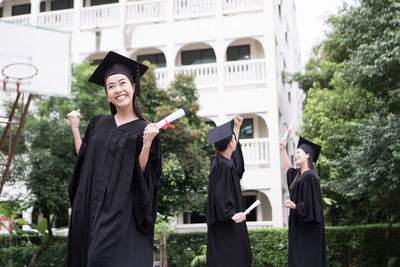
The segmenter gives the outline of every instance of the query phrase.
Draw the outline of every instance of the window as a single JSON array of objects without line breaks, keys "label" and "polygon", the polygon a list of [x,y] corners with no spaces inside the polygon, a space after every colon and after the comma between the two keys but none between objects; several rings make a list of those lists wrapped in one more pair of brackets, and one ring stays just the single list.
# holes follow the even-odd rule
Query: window
[{"label": "window", "polygon": [[244,119],[240,130],[239,138],[242,139],[252,139],[253,137],[253,119],[251,118],[249,119]]},{"label": "window", "polygon": [[227,52],[227,59],[228,61],[243,60],[249,60],[250,58],[250,45],[244,45],[240,46],[234,46],[228,47]]},{"label": "window", "polygon": [[184,213],[184,224],[199,223],[205,223],[206,221],[206,216],[204,215],[200,215],[200,214],[196,212],[191,212],[193,213]]},{"label": "window", "polygon": [[20,5],[16,5],[12,6],[12,16],[24,15],[25,14],[30,14],[31,10],[31,4],[22,4]]},{"label": "window", "polygon": [[182,65],[188,65],[201,64],[212,63],[216,62],[216,57],[214,52],[213,49],[203,49],[201,50],[196,50],[182,51]]},{"label": "window", "polygon": [[54,0],[56,1],[51,1],[51,10],[59,10],[73,8],[73,0]]},{"label": "window", "polygon": [[40,2],[40,12],[45,12],[46,10],[46,2]]},{"label": "window", "polygon": [[118,3],[118,0],[91,0],[91,6],[101,5],[105,4]]},{"label": "window", "polygon": [[146,60],[153,64],[157,65],[157,67],[166,67],[166,60],[164,54],[161,53],[157,54],[137,55],[137,61],[141,63]]},{"label": "window", "polygon": [[[250,195],[246,196],[243,196],[243,207],[245,211],[248,207],[249,207],[257,200],[255,195]],[[250,214],[246,216],[246,221],[257,221],[257,213],[256,208],[252,210]]]},{"label": "window", "polygon": [[0,7],[0,18],[3,17],[3,7]]}]

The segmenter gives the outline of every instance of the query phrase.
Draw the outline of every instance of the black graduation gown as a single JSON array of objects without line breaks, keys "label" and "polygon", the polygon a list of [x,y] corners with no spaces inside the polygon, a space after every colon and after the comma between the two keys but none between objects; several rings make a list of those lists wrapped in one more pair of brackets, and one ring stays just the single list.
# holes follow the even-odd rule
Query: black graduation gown
[{"label": "black graduation gown", "polygon": [[236,150],[232,155],[232,161],[221,156],[213,157],[211,165],[208,190],[207,219],[208,230],[207,235],[207,267],[237,267],[242,266],[244,267],[251,266],[252,257],[246,222],[236,223],[230,218],[238,212],[243,212],[243,204],[240,180],[244,172],[244,162],[240,144],[238,144]]},{"label": "black graduation gown", "polygon": [[69,229],[68,244],[67,266],[80,267],[80,266],[99,267],[125,266],[150,267],[153,263],[153,249],[154,227],[157,212],[159,179],[161,174],[161,152],[159,136],[155,136],[150,150],[149,159],[144,174],[140,168],[139,159],[143,141],[143,131],[148,122],[140,119],[117,126],[112,115],[97,116],[91,120],[87,128],[75,163],[75,167],[69,185],[69,194],[72,210]]},{"label": "black graduation gown", "polygon": [[[296,209],[290,209],[289,222],[289,252],[288,257],[289,267],[315,267],[328,266],[327,261],[324,224],[323,208],[322,203],[322,195],[319,180],[316,176],[313,171],[309,170],[298,176],[289,190],[290,192],[290,198],[296,205]],[[289,188],[295,178],[297,170],[293,168],[289,168],[287,172],[287,181]]]}]

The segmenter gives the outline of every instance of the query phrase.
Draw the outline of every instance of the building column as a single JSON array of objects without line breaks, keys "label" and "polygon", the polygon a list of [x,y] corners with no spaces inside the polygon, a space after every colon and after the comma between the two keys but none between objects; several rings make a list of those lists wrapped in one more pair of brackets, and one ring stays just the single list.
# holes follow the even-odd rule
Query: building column
[{"label": "building column", "polygon": [[[223,36],[223,31],[225,30],[220,28],[222,17],[222,1],[216,1],[216,22],[215,24],[217,28],[217,36],[215,48],[217,68],[217,94],[219,99],[224,99],[225,95],[224,84],[225,84],[224,77],[225,49],[225,46]],[[220,107],[220,111],[217,115],[216,124],[219,125],[225,122],[227,118],[226,117],[225,101],[220,101],[219,105]]]},{"label": "building column", "polygon": [[38,25],[38,17],[40,10],[40,0],[31,0],[31,25],[35,25],[34,26]]},{"label": "building column", "polygon": [[170,84],[175,78],[176,56],[176,49],[171,38],[173,29],[173,16],[174,12],[173,9],[174,7],[173,2],[175,1],[166,1],[167,18],[166,22],[167,26],[167,31],[170,33],[166,36],[168,36],[165,58],[166,56],[167,77],[167,81],[168,87]]},{"label": "building column", "polygon": [[73,5],[73,28],[71,36],[71,53],[73,50],[72,57],[72,62],[81,62],[81,58],[79,56],[80,52],[79,48],[74,46],[79,44],[80,27],[81,17],[81,9],[83,5],[83,4],[82,0],[74,0]]},{"label": "building column", "polygon": [[126,26],[126,20],[127,4],[127,0],[119,0],[120,8],[120,20],[119,29],[121,38],[121,42],[120,46],[119,51],[122,55],[128,56],[127,53],[128,53],[127,46],[127,42],[126,37],[127,39]]}]

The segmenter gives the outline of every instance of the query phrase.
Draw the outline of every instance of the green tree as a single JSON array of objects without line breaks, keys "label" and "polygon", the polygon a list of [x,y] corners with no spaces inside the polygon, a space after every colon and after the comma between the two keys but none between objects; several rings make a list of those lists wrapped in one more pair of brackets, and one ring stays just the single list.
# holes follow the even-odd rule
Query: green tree
[{"label": "green tree", "polygon": [[389,110],[396,113],[400,111],[400,34],[399,30],[400,26],[400,2],[396,0],[384,0],[380,1],[370,0],[360,0],[356,7],[344,7],[339,16],[333,16],[329,19],[329,23],[332,27],[333,31],[329,34],[325,44],[326,50],[331,61],[336,62],[343,62],[345,78],[351,84],[357,84],[384,99],[389,107]]},{"label": "green tree", "polygon": [[206,196],[211,150],[207,143],[207,133],[209,126],[202,122],[196,114],[199,109],[197,91],[194,85],[193,76],[178,75],[168,91],[169,101],[162,101],[159,106],[155,108],[155,114],[158,120],[166,116],[174,111],[178,108],[184,108],[186,115],[177,122],[174,129],[161,130],[161,135],[163,154],[163,172],[161,177],[159,210],[162,214],[175,215],[184,212],[197,212],[204,215],[205,210]]},{"label": "green tree", "polygon": [[[385,125],[388,116],[396,116],[400,110],[399,92],[400,84],[399,31],[400,3],[396,1],[361,0],[356,7],[344,6],[337,16],[331,16],[327,22],[332,27],[325,40],[318,46],[314,48],[314,54],[308,63],[303,74],[288,75],[290,79],[298,82],[307,93],[301,134],[321,144],[323,148],[321,160],[322,172],[321,176],[325,195],[338,201],[327,209],[327,219],[333,224],[371,223],[386,221],[390,224],[385,206],[379,198],[376,190],[359,190],[357,195],[348,182],[363,181],[363,185],[370,189],[374,187],[373,181],[367,177],[363,180],[356,174],[360,163],[355,160],[359,154],[366,156],[370,150],[363,144],[364,140],[360,136],[367,137],[382,150],[386,149],[385,144],[381,142],[378,135],[367,136],[365,131],[369,131],[371,122],[377,125]],[[365,157],[365,164],[379,168],[376,164],[384,168],[395,164],[395,157],[387,157],[387,166],[381,161],[375,163],[373,157]],[[398,218],[399,211],[392,209],[391,218]],[[385,112],[387,106],[389,113]],[[383,195],[383,199],[388,195]]]},{"label": "green tree", "polygon": [[398,164],[400,157],[400,136],[398,130],[400,126],[400,115],[387,114],[383,113],[379,114],[373,114],[361,127],[357,127],[358,136],[360,140],[359,146],[354,146],[349,154],[344,160],[349,162],[353,174],[342,180],[341,186],[346,186],[349,195],[356,198],[364,194],[370,195],[373,201],[378,202],[383,208],[387,224],[391,227],[394,220],[400,220],[400,209],[398,204],[400,199],[398,192],[400,188],[400,164]]}]

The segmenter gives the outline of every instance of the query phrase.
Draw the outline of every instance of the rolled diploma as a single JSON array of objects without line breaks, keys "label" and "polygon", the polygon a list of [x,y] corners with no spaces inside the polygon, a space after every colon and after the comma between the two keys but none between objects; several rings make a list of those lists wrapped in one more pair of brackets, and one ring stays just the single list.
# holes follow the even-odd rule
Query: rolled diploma
[{"label": "rolled diploma", "polygon": [[292,120],[287,129],[287,131],[286,131],[282,140],[281,143],[282,144],[286,141],[288,137],[291,132],[291,130],[295,121],[295,120],[296,119]]},{"label": "rolled diploma", "polygon": [[160,129],[166,125],[168,123],[170,123],[179,118],[185,115],[184,109],[180,108],[162,120],[160,120],[157,124],[158,129]]},{"label": "rolled diploma", "polygon": [[246,215],[250,214],[250,212],[260,204],[260,201],[258,200],[256,200],[249,208],[244,211],[245,216]]}]

